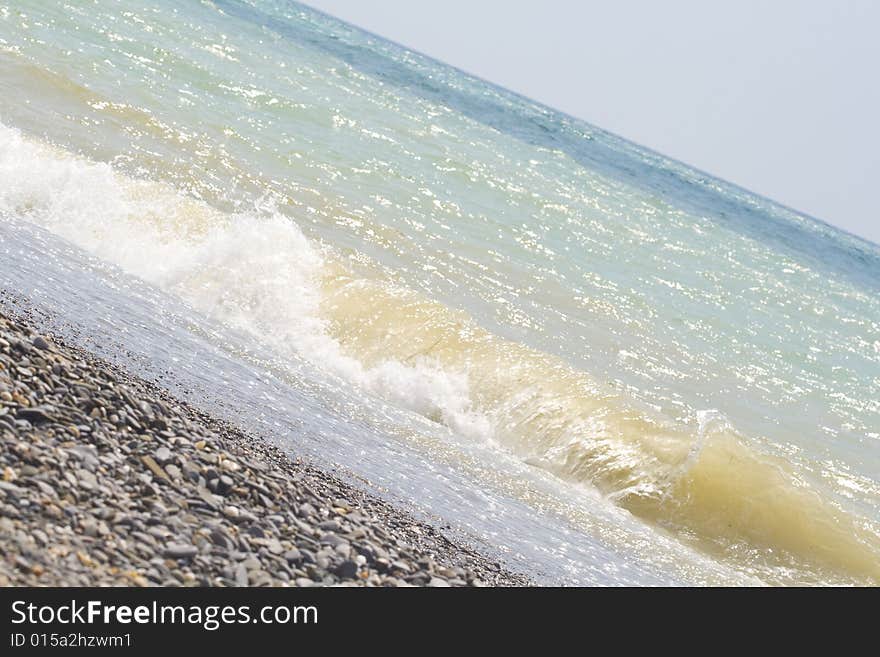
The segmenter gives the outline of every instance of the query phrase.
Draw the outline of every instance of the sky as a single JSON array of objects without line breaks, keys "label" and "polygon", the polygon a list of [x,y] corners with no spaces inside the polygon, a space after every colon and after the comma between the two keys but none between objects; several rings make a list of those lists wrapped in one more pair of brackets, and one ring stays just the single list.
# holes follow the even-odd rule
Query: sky
[{"label": "sky", "polygon": [[664,0],[539,0],[306,0],[306,4],[684,162],[880,244],[880,37],[880,1],[870,0]]}]

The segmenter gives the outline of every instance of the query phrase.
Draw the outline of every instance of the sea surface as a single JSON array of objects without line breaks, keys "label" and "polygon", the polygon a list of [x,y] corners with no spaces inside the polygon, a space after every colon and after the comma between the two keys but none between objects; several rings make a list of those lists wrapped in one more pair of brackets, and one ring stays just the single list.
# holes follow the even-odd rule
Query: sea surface
[{"label": "sea surface", "polygon": [[0,2],[0,304],[28,303],[45,322],[99,353],[300,455],[306,455],[493,553],[508,566],[550,584],[880,584],[880,250],[876,245],[289,0]]}]

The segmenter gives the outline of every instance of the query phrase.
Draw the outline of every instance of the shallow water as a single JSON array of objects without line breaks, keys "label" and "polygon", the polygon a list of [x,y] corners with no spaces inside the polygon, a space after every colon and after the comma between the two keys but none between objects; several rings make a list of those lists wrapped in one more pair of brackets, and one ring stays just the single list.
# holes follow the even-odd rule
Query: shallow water
[{"label": "shallow water", "polygon": [[460,531],[508,552],[505,557],[543,580],[571,583],[876,583],[880,578],[880,254],[876,246],[293,3],[74,3],[53,10],[36,1],[0,7],[0,281],[94,338],[96,348],[153,378],[170,370],[169,386],[286,444],[369,479],[389,495],[420,507]]}]

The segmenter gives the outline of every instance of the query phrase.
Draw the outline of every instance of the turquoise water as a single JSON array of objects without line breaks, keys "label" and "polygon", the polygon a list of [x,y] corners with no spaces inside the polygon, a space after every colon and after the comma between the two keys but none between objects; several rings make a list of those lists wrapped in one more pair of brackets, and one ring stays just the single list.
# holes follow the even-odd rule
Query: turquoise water
[{"label": "turquoise water", "polygon": [[876,246],[560,113],[291,2],[98,2],[48,6],[40,1],[0,5],[0,215],[36,224],[249,337],[292,368],[306,362],[338,387],[362,392],[362,405],[397,409],[392,424],[418,434],[425,419],[448,433],[443,462],[464,463],[460,445],[477,446],[489,474],[473,474],[475,491],[503,476],[508,494],[528,478],[513,462],[563,488],[566,508],[591,517],[599,537],[647,531],[681,544],[685,560],[717,562],[731,582],[744,575],[770,583],[878,582],[880,567],[880,251]]}]

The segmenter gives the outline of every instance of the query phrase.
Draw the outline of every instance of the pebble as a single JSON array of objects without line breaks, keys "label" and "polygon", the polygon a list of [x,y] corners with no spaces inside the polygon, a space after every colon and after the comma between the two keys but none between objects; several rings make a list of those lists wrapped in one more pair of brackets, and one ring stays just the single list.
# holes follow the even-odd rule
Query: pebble
[{"label": "pebble", "polygon": [[298,563],[303,560],[303,556],[301,552],[297,548],[292,548],[284,553],[283,558],[290,563]]},{"label": "pebble", "polygon": [[234,485],[234,482],[232,478],[226,475],[221,475],[217,480],[217,492],[222,495],[226,495],[230,491]]},{"label": "pebble", "polygon": [[50,347],[49,343],[44,338],[40,336],[36,336],[32,341],[32,345],[38,349],[43,350],[48,350]]},{"label": "pebble", "polygon": [[153,474],[158,478],[162,480],[168,480],[168,475],[158,464],[152,457],[148,455],[141,456],[142,461]]},{"label": "pebble", "polygon": [[339,565],[336,570],[336,574],[345,579],[350,579],[355,577],[359,570],[358,564],[354,561],[350,560],[346,560]]},{"label": "pebble", "polygon": [[162,446],[154,452],[154,457],[156,462],[161,465],[164,465],[171,461],[173,455],[171,451],[168,447]]},{"label": "pebble", "polygon": [[164,556],[171,559],[187,559],[193,557],[198,553],[198,549],[194,545],[189,545],[176,543],[168,544],[163,551]]},{"label": "pebble", "polygon": [[247,568],[243,564],[239,564],[235,569],[235,581],[237,586],[243,587],[248,585],[249,581]]}]

